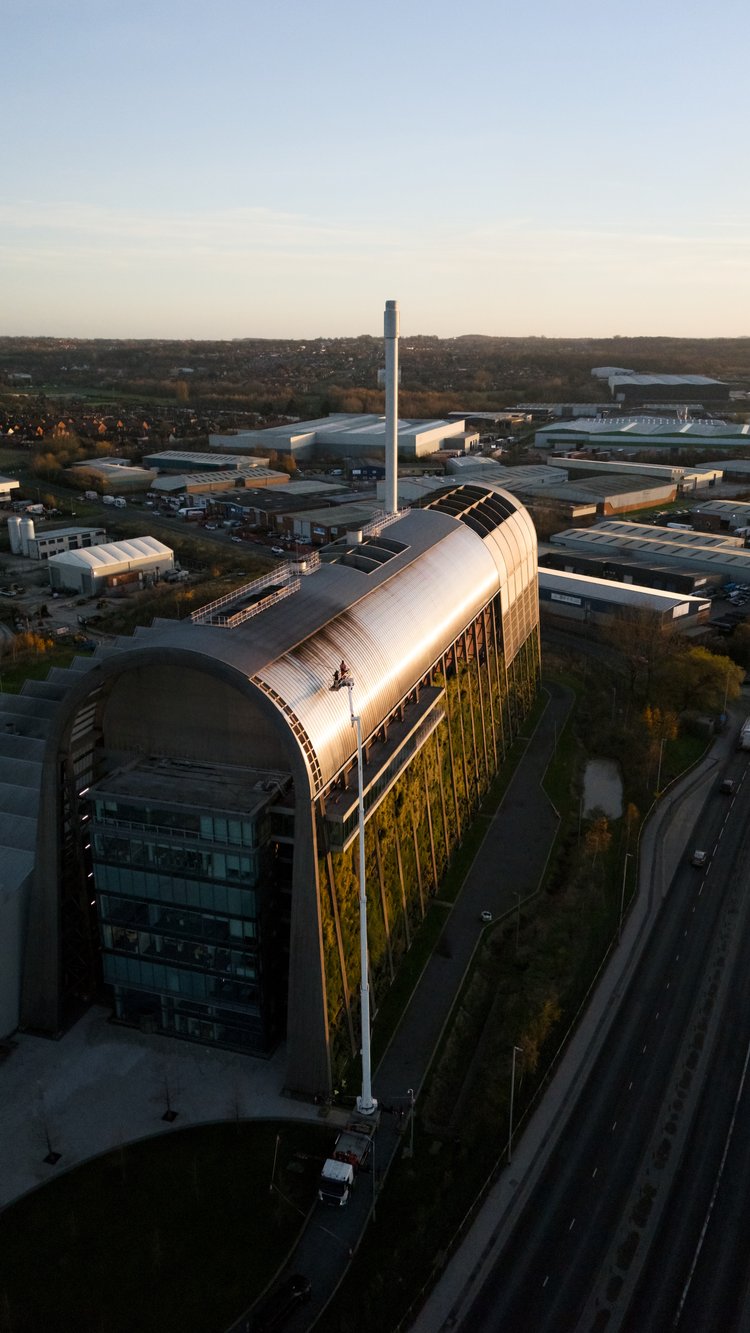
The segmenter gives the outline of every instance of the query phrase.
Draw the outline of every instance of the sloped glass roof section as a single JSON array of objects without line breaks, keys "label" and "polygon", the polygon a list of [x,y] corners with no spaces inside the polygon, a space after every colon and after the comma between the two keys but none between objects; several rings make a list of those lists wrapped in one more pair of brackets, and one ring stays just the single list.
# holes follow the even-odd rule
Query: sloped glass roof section
[{"label": "sloped glass roof section", "polygon": [[439,493],[424,502],[420,507],[434,509],[457,518],[481,537],[489,535],[505,520],[511,517],[518,509],[506,497],[495,492],[489,493],[486,489],[470,485],[462,484]]}]

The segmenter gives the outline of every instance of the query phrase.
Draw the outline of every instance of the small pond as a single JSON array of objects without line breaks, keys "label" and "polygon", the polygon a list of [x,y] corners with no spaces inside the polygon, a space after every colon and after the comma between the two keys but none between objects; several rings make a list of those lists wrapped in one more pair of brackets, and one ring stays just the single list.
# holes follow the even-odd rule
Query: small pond
[{"label": "small pond", "polygon": [[588,815],[595,809],[601,809],[608,818],[619,818],[623,811],[623,788],[619,765],[612,759],[591,759],[586,765],[584,775],[583,814]]}]

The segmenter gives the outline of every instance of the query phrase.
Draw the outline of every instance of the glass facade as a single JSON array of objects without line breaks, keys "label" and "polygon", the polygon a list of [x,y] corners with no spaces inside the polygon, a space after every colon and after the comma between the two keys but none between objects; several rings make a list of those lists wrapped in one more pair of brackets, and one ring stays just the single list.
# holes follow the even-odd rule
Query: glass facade
[{"label": "glass facade", "polygon": [[99,926],[104,981],[113,988],[116,1017],[144,1028],[256,1053],[268,1053],[283,1032],[287,981],[292,847],[288,826],[282,843],[272,829],[268,808],[278,796],[277,789],[249,816],[231,810],[180,808],[178,790],[168,805],[103,791],[103,782],[90,794],[88,836]]}]

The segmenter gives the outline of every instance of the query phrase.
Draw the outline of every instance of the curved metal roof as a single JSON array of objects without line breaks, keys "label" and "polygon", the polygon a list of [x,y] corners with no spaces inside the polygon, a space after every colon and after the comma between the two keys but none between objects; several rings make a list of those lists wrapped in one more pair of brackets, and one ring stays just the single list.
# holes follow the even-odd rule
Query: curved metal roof
[{"label": "curved metal roof", "polygon": [[50,557],[50,563],[64,564],[68,565],[72,564],[98,571],[145,559],[172,555],[172,550],[154,537],[145,536],[119,542],[75,549]]},{"label": "curved metal roof", "polygon": [[[488,602],[499,593],[504,614],[529,586],[536,587],[536,537],[530,518],[513,497],[496,487],[481,487],[503,497],[509,515],[484,536],[455,518],[442,538],[278,658],[258,670],[252,678],[298,726],[298,737],[307,755],[315,790],[325,786],[352,756],[355,746],[346,693],[330,691],[333,671],[344,658],[355,680],[354,708],[361,716],[364,737],[375,731]],[[413,512],[389,530],[391,535],[408,542],[408,526],[421,522],[419,512]],[[519,644],[510,645],[511,657]]]}]

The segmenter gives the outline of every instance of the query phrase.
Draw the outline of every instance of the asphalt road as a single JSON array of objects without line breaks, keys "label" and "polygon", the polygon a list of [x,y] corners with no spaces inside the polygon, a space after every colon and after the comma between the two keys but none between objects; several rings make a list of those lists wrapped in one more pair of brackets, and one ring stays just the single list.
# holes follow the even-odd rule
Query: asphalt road
[{"label": "asphalt road", "polygon": [[[743,781],[734,799],[710,795],[695,842],[712,853],[706,872],[684,865],[678,869],[628,993],[577,1108],[524,1213],[461,1327],[472,1332],[562,1333],[566,1330],[624,1327],[624,1305],[650,1245],[648,1222],[638,1230],[632,1221],[644,1182],[655,1194],[652,1216],[681,1224],[686,1208],[669,1190],[679,1156],[680,1104],[687,1120],[688,1093],[675,1094],[675,1081],[691,1063],[695,1077],[691,1084],[708,1088],[704,1100],[716,1122],[723,1152],[726,1102],[735,1102],[716,1070],[724,1070],[719,1043],[708,1081],[709,1039],[704,1057],[692,1054],[699,1005],[705,1007],[704,976],[724,1000],[725,1020],[743,1007],[744,977],[734,964],[740,940],[738,899],[746,885],[750,781]],[[676,1311],[674,1295],[670,1311],[661,1307],[650,1322],[648,1287],[630,1329],[667,1329]],[[658,1288],[664,1274],[665,1243],[660,1241],[653,1250],[652,1283]],[[691,1329],[731,1327],[721,1322],[700,1322],[700,1317],[683,1325]],[[736,1151],[750,1153],[744,1134],[736,1134]],[[733,770],[744,777],[746,756],[733,760]],[[701,1285],[696,1275],[690,1300],[699,1300]],[[717,1170],[707,1167],[708,1186],[712,1189]],[[637,1253],[624,1258],[635,1235]],[[666,1140],[665,1161],[656,1160]],[[679,1271],[671,1285],[681,1291]],[[692,1168],[688,1155],[682,1181]],[[746,1045],[737,1040],[743,1059]],[[729,1025],[716,1024],[719,1035]]]}]

